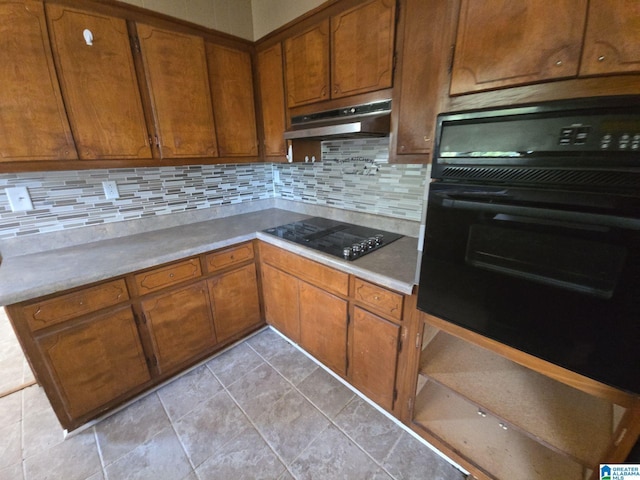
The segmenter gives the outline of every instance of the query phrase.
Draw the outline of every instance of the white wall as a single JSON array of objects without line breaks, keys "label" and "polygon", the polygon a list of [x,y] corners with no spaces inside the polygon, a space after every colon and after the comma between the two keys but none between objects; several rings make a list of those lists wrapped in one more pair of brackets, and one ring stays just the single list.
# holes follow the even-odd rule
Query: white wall
[{"label": "white wall", "polygon": [[251,7],[253,14],[253,31],[254,39],[258,40],[270,32],[285,24],[312,9],[322,4],[326,0],[251,0]]},{"label": "white wall", "polygon": [[252,0],[121,0],[124,2],[161,13],[243,38],[253,40]]},{"label": "white wall", "polygon": [[274,30],[322,4],[326,0],[120,0],[127,3],[151,10],[250,40],[257,40]]}]

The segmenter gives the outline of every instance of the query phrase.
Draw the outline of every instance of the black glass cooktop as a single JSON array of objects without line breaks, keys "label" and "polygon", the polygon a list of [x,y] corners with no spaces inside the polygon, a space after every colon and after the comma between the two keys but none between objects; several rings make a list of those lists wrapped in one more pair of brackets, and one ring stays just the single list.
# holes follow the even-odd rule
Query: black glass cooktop
[{"label": "black glass cooktop", "polygon": [[318,217],[313,217],[304,220],[264,230],[267,233],[346,260],[354,260],[380,248],[402,237],[398,234],[380,230],[336,221]]}]

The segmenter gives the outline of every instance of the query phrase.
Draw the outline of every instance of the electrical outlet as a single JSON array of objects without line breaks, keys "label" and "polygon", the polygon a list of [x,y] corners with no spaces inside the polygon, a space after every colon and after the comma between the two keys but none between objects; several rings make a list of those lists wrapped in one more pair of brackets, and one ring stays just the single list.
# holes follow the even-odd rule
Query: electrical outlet
[{"label": "electrical outlet", "polygon": [[22,186],[20,187],[13,187],[5,189],[9,202],[12,212],[21,211],[29,211],[34,209],[30,196],[28,192],[27,187]]},{"label": "electrical outlet", "polygon": [[119,193],[117,185],[118,184],[114,181],[103,181],[102,183],[106,199],[115,199],[119,198]]}]

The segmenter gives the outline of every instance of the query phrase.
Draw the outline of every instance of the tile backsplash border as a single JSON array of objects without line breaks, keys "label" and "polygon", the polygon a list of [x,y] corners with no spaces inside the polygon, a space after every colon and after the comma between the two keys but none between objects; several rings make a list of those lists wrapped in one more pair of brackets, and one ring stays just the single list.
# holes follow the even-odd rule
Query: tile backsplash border
[{"label": "tile backsplash border", "polygon": [[[235,206],[238,211],[253,210],[247,203],[274,200],[301,202],[309,206],[375,215],[411,222],[421,221],[424,186],[428,178],[428,167],[424,165],[397,165],[388,163],[388,138],[322,143],[323,161],[312,164],[274,164],[266,163],[187,166],[0,174],[0,241],[24,239],[45,233],[67,231],[69,235],[78,235],[81,227],[104,226],[104,230],[123,222],[140,221],[146,225],[154,224],[153,219],[172,224],[166,215],[202,211],[198,218],[216,215],[222,207]],[[28,212],[11,212],[4,189],[13,186],[28,186],[35,210]],[[107,201],[101,187],[104,180],[116,180],[121,198]]]}]

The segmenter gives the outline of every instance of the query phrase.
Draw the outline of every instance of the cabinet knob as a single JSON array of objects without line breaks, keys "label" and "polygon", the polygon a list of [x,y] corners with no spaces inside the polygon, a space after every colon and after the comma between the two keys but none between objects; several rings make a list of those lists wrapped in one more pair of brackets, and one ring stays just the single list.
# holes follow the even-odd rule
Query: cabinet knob
[{"label": "cabinet knob", "polygon": [[557,62],[556,60],[556,66],[562,66],[563,64],[562,60],[558,60]]},{"label": "cabinet knob", "polygon": [[174,273],[170,273],[169,276],[170,278],[174,278]]},{"label": "cabinet knob", "polygon": [[605,56],[603,55],[602,55],[598,57],[598,61],[601,62],[603,62],[605,60]]},{"label": "cabinet knob", "polygon": [[423,138],[425,142],[429,142],[431,141],[430,137],[426,136],[423,137]]}]

